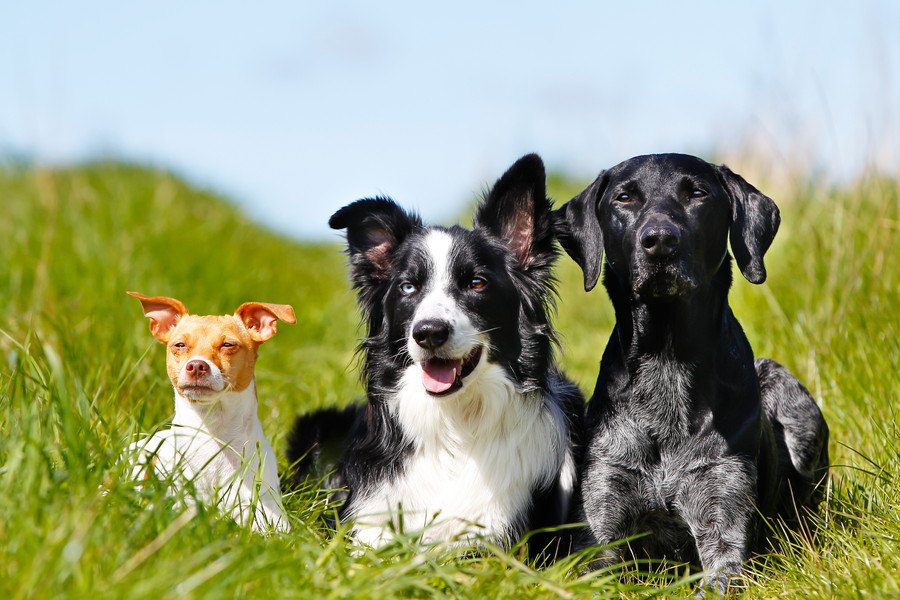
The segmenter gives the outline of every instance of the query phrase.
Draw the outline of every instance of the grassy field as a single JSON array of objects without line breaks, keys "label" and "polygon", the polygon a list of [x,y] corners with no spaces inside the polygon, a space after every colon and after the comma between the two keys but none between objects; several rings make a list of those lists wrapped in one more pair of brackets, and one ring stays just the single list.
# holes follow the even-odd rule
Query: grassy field
[{"label": "grassy field", "polygon": [[[329,532],[322,523],[323,498],[313,490],[302,490],[285,500],[295,530],[277,538],[255,535],[208,511],[187,512],[157,489],[136,490],[121,479],[114,460],[135,434],[164,424],[172,409],[171,389],[164,373],[164,348],[152,339],[137,304],[124,290],[175,296],[197,313],[230,312],[247,299],[293,304],[300,323],[280,328],[278,336],[263,347],[257,374],[262,424],[279,453],[295,414],[326,405],[344,404],[360,394],[353,351],[360,333],[339,245],[304,245],[263,230],[227,203],[164,174],[121,165],[103,164],[62,171],[0,170],[0,407],[0,598],[88,597],[97,598],[223,597],[332,598],[431,597],[612,597],[687,596],[692,589],[677,577],[607,573],[578,577],[570,562],[537,571],[528,566],[521,551],[460,557],[438,548],[425,551],[408,538],[378,551],[354,552],[343,531]],[[778,197],[784,224],[767,259],[769,281],[754,287],[737,276],[731,302],[758,355],[777,358],[803,379],[820,402],[831,427],[833,480],[822,509],[819,535],[782,535],[778,551],[753,560],[748,596],[883,597],[900,595],[900,431],[897,414],[900,397],[900,181],[870,177],[846,188],[832,189],[800,183]],[[559,316],[562,362],[589,395],[612,321],[610,306],[601,288],[585,295],[576,266],[567,259],[561,262]],[[554,177],[550,190],[559,203],[578,189]]]}]

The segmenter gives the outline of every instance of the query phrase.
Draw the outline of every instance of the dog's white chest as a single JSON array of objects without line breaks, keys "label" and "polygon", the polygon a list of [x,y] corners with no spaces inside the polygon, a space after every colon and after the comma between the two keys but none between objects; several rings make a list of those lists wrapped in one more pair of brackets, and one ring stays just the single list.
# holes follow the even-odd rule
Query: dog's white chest
[{"label": "dog's white chest", "polygon": [[350,511],[355,520],[354,533],[358,541],[377,546],[390,540],[392,527],[408,531],[421,531],[424,541],[444,540],[465,543],[473,535],[483,535],[501,544],[508,543],[522,526],[535,490],[549,485],[558,474],[565,457],[566,427],[561,413],[541,404],[539,398],[519,395],[498,368],[490,365],[474,388],[483,394],[487,386],[494,393],[481,397],[460,397],[451,405],[421,392],[416,372],[403,379],[411,382],[394,398],[392,409],[414,446],[401,474],[354,500]]},{"label": "dog's white chest", "polygon": [[188,481],[197,493],[197,498],[207,504],[217,506],[240,523],[250,523],[257,531],[273,527],[279,530],[287,530],[288,526],[281,507],[281,495],[275,453],[262,431],[255,413],[256,402],[246,402],[248,419],[225,418],[211,410],[201,415],[182,399],[176,397],[176,415],[172,427],[130,445],[127,456],[136,463],[132,471],[132,479],[140,480],[152,475],[171,482],[174,489],[182,489]]},{"label": "dog's white chest", "polygon": [[389,523],[398,530],[410,532],[423,530],[423,540],[449,540],[469,534],[483,534],[503,541],[516,525],[514,518],[526,508],[534,481],[525,474],[521,465],[507,465],[510,472],[518,472],[525,476],[501,483],[492,480],[492,473],[497,471],[497,465],[482,465],[472,456],[450,456],[444,452],[433,455],[418,454],[411,458],[404,473],[394,481],[384,484],[356,505],[354,512],[356,516],[355,533],[358,540],[371,545],[379,545],[390,537],[386,527]]}]

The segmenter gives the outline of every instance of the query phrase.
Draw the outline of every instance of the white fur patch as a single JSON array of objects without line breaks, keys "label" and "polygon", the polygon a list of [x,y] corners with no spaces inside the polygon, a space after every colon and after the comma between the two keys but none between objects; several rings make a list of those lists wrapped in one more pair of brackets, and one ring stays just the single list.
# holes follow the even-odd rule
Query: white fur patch
[{"label": "white fur patch", "polygon": [[170,428],[131,444],[123,457],[133,463],[132,478],[140,480],[152,475],[171,480],[175,488],[181,488],[186,481],[192,481],[202,502],[217,506],[240,523],[250,523],[254,530],[262,531],[271,528],[285,532],[289,527],[281,506],[281,493],[275,454],[263,432],[257,414],[255,382],[241,392],[225,392],[209,403],[194,403],[176,394],[174,422]]},{"label": "white fur patch", "polygon": [[386,482],[363,497],[356,497],[350,509],[357,541],[378,546],[392,539],[391,527],[423,532],[424,541],[470,542],[473,535],[484,535],[498,543],[509,544],[526,514],[534,489],[552,484],[566,458],[567,437],[565,420],[559,408],[536,395],[520,393],[501,367],[487,362],[482,356],[482,363],[465,381],[462,389],[451,396],[436,398],[427,393],[421,384],[421,369],[414,364],[404,372],[398,390],[389,398],[389,408],[414,446],[403,473],[393,481]]},{"label": "white fur patch", "polygon": [[569,504],[571,500],[577,477],[577,468],[571,448],[567,447],[559,479],[560,488],[562,493],[563,503],[561,507],[561,514],[565,515],[569,515]]},{"label": "white fur patch", "polygon": [[411,357],[418,362],[431,357],[429,353],[419,346],[412,337],[412,331],[418,322],[435,319],[447,322],[451,331],[449,339],[437,352],[442,358],[463,358],[480,343],[479,334],[468,315],[463,311],[451,294],[451,289],[455,284],[452,278],[450,262],[453,240],[448,233],[438,230],[433,230],[425,237],[425,243],[432,265],[430,276],[430,282],[423,298],[416,309],[407,338],[407,346]]}]

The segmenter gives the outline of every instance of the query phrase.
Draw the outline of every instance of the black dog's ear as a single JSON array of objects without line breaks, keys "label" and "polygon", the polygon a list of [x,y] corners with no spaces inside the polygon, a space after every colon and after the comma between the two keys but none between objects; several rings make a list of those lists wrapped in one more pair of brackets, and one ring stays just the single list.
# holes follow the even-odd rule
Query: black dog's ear
[{"label": "black dog's ear", "polygon": [[583,270],[585,291],[591,291],[595,286],[601,274],[603,246],[603,237],[597,213],[598,201],[606,186],[605,172],[601,172],[592,184],[553,213],[554,228],[561,245],[569,255]]},{"label": "black dog's ear", "polygon": [[731,248],[739,268],[746,279],[755,284],[763,284],[767,275],[763,258],[775,236],[780,224],[780,215],[779,210],[773,200],[762,193],[739,175],[734,173],[725,164],[716,168],[730,198],[732,211],[730,234]]},{"label": "black dog's ear", "polygon": [[417,216],[406,212],[389,198],[373,198],[359,200],[342,208],[332,215],[328,225],[333,229],[346,229],[348,249],[354,285],[358,287],[374,284],[387,279],[396,249],[409,234],[422,226],[421,221]]},{"label": "black dog's ear", "polygon": [[521,266],[526,270],[548,266],[555,257],[551,211],[551,204],[546,195],[546,176],[543,162],[537,154],[528,154],[517,161],[499,178],[478,208],[474,220],[474,225],[487,230],[510,248]]}]

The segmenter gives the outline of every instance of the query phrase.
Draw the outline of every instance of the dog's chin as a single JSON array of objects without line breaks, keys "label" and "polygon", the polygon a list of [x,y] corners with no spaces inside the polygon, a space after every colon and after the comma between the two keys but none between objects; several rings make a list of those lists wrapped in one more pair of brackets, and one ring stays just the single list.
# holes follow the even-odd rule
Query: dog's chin
[{"label": "dog's chin", "polygon": [[211,402],[223,391],[207,385],[185,385],[178,388],[180,395],[194,404],[203,404]]},{"label": "dog's chin", "polygon": [[446,358],[435,356],[419,361],[419,365],[422,370],[423,385],[427,393],[434,397],[445,397],[453,395],[463,389],[466,380],[478,367],[482,359],[483,347],[478,345],[461,358]]},{"label": "dog's chin", "polygon": [[694,291],[697,287],[696,279],[682,270],[670,265],[655,266],[639,271],[639,276],[635,279],[633,289],[636,296],[642,300],[673,300],[687,295]]}]

